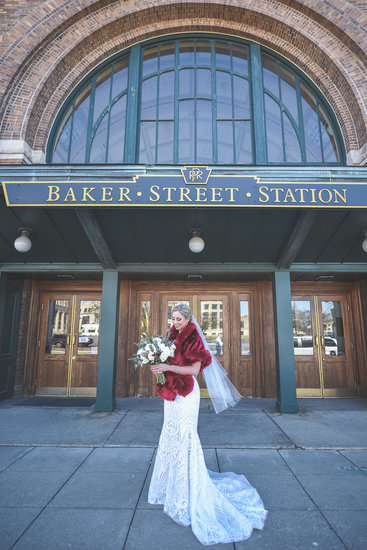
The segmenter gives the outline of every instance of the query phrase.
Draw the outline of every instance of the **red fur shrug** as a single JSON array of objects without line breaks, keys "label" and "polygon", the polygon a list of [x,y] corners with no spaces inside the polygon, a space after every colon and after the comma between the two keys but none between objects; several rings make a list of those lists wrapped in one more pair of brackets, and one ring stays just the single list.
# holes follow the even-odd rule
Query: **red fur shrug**
[{"label": "red fur shrug", "polygon": [[[205,349],[201,338],[197,331],[195,324],[190,321],[180,333],[172,326],[169,337],[170,340],[174,340],[176,347],[174,357],[167,360],[167,364],[182,366],[190,366],[197,361],[201,361],[201,371],[211,363],[211,354]],[[175,400],[176,395],[186,396],[193,390],[194,384],[194,380],[192,375],[184,375],[169,371],[165,371],[166,382],[163,384],[157,384],[157,393],[162,398],[171,401]]]}]

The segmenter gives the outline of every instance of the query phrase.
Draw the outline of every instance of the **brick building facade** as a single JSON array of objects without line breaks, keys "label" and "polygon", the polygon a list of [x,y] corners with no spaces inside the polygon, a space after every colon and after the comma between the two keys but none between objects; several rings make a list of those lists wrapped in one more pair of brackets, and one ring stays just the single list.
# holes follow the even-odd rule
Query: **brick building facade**
[{"label": "brick building facade", "polygon": [[[114,395],[154,395],[151,382],[128,373],[127,360],[137,331],[122,340],[120,329],[132,324],[138,326],[139,308],[146,300],[153,309],[151,323],[156,330],[163,329],[158,311],[162,303],[151,294],[155,287],[164,301],[171,286],[191,274],[207,277],[207,286],[182,286],[182,296],[196,308],[202,291],[209,301],[228,302],[228,326],[235,327],[236,301],[249,292],[252,312],[261,311],[264,317],[261,327],[253,327],[253,348],[258,356],[250,366],[251,376],[240,374],[248,365],[241,355],[227,359],[242,365],[232,374],[246,395],[261,396],[277,395],[284,408],[295,409],[295,372],[303,388],[326,384],[327,372],[322,373],[322,354],[330,355],[325,348],[314,349],[318,382],[301,382],[299,369],[315,367],[294,365],[294,356],[286,358],[292,347],[292,335],[282,344],[279,328],[282,324],[281,311],[277,298],[286,297],[292,283],[292,296],[330,296],[311,308],[309,313],[315,330],[321,316],[322,303],[346,301],[343,330],[350,330],[349,343],[353,366],[352,382],[333,381],[330,387],[346,386],[357,395],[367,395],[367,376],[364,365],[367,310],[364,253],[360,251],[361,232],[367,229],[366,201],[361,197],[349,210],[332,212],[330,203],[322,225],[322,211],[316,223],[302,200],[294,217],[287,222],[283,211],[262,230],[272,234],[272,225],[285,223],[276,258],[265,253],[267,245],[253,241],[252,258],[208,256],[202,263],[192,256],[172,260],[172,253],[154,263],[136,241],[137,260],[120,259],[109,227],[96,210],[85,216],[76,212],[76,220],[62,219],[48,208],[35,209],[36,201],[27,209],[5,207],[7,228],[1,228],[3,241],[0,269],[3,279],[2,295],[5,299],[9,282],[18,282],[22,298],[14,320],[18,352],[4,354],[4,396],[16,391],[33,394],[37,389],[37,375],[42,367],[37,345],[42,347],[42,315],[39,309],[43,295],[89,292],[93,296],[102,289],[107,303],[117,291],[115,318],[105,313],[107,330],[116,332],[117,351],[108,359],[107,335],[101,327],[98,370],[101,408]],[[260,170],[259,166],[272,163],[257,162],[251,167],[237,166],[234,172],[217,163],[223,177],[234,173],[260,176],[265,181],[313,181],[362,184],[366,181],[367,149],[367,5],[364,1],[324,0],[197,0],[187,1],[99,0],[26,0],[5,1],[0,5],[0,161],[3,181],[62,179],[101,180],[143,173],[140,162],[125,162],[120,168],[103,166],[93,169],[84,165],[62,167],[46,163],[47,149],[56,130],[54,124],[68,100],[81,83],[117,54],[170,38],[191,37],[195,40],[227,40],[256,49],[287,63],[307,79],[328,107],[342,145],[345,162],[340,161],[330,177],[327,162],[317,169],[310,164],[306,177],[301,162],[291,166]],[[73,261],[66,261],[60,247],[60,257],[53,251],[53,243],[41,235],[41,216],[50,218],[42,228],[46,233],[49,220],[67,249],[71,247],[69,237],[61,236],[63,225],[69,224],[88,235],[89,255],[81,256],[73,249]],[[13,251],[9,226],[14,231],[16,226],[31,226],[40,249],[33,259],[25,261]],[[270,371],[266,373],[265,358],[259,359],[265,340],[270,352]],[[220,213],[223,232],[230,232],[227,211],[224,206]],[[55,272],[72,275],[78,283],[55,281]],[[190,225],[205,225],[205,213],[197,213]],[[68,359],[65,372],[70,395],[72,361]],[[119,275],[107,288],[100,279],[111,276],[111,270]],[[323,248],[317,247],[317,233],[326,234]],[[157,209],[153,223],[167,223]],[[334,279],[335,287],[325,286],[322,276]],[[268,300],[274,301],[269,319],[265,319]],[[150,169],[173,174],[157,163]],[[128,109],[137,90],[129,90]],[[331,191],[325,191],[320,206],[324,206]],[[300,249],[311,236],[313,240],[306,250]],[[133,220],[130,238],[140,220]],[[345,319],[350,307],[354,310],[352,318]],[[158,279],[157,287],[146,281]],[[262,246],[263,255],[253,252]],[[281,280],[286,271],[288,282]],[[340,348],[335,355],[344,356]],[[107,260],[103,253],[112,252]],[[121,230],[116,221],[115,231]],[[255,74],[253,52],[252,69]]]}]

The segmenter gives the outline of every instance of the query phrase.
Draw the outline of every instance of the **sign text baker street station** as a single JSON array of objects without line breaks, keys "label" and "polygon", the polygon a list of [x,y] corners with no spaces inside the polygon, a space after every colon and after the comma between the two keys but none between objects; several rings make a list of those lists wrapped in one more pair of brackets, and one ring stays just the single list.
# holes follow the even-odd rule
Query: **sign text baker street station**
[{"label": "sign text baker street station", "polygon": [[367,207],[367,198],[361,186],[365,187],[365,183],[315,182],[262,182],[259,177],[251,175],[211,175],[211,169],[197,166],[192,166],[181,169],[181,174],[144,174],[121,180],[89,181],[81,178],[77,181],[42,180],[16,181],[3,182],[4,193],[8,206],[45,206],[49,207],[90,206],[194,206],[277,207],[332,207],[336,208]]}]

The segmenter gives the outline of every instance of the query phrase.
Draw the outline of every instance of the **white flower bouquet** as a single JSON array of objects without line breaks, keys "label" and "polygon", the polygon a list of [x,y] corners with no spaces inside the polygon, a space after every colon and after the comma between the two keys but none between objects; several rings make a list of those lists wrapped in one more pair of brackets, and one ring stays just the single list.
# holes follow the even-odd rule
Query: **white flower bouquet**
[{"label": "white flower bouquet", "polygon": [[[174,352],[176,348],[174,342],[161,336],[156,336],[152,337],[144,336],[137,345],[138,349],[137,353],[131,358],[134,362],[134,367],[137,368],[144,365],[149,365],[163,363],[170,357],[174,357]],[[157,382],[163,384],[165,381],[165,377],[163,373],[155,374]]]}]

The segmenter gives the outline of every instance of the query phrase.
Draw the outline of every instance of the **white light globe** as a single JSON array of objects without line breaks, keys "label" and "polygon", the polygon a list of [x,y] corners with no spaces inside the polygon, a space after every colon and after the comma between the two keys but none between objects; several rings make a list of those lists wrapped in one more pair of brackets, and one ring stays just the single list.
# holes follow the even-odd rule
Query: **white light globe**
[{"label": "white light globe", "polygon": [[198,236],[195,236],[191,238],[189,242],[189,248],[192,252],[196,253],[200,253],[204,248],[205,247],[205,243],[203,239],[202,238]]},{"label": "white light globe", "polygon": [[367,253],[367,237],[363,240],[362,245],[362,247],[363,251]]},{"label": "white light globe", "polygon": [[23,234],[17,238],[14,242],[14,246],[17,251],[23,253],[24,253],[28,252],[31,248],[32,247],[32,243],[28,236],[27,236]]}]

